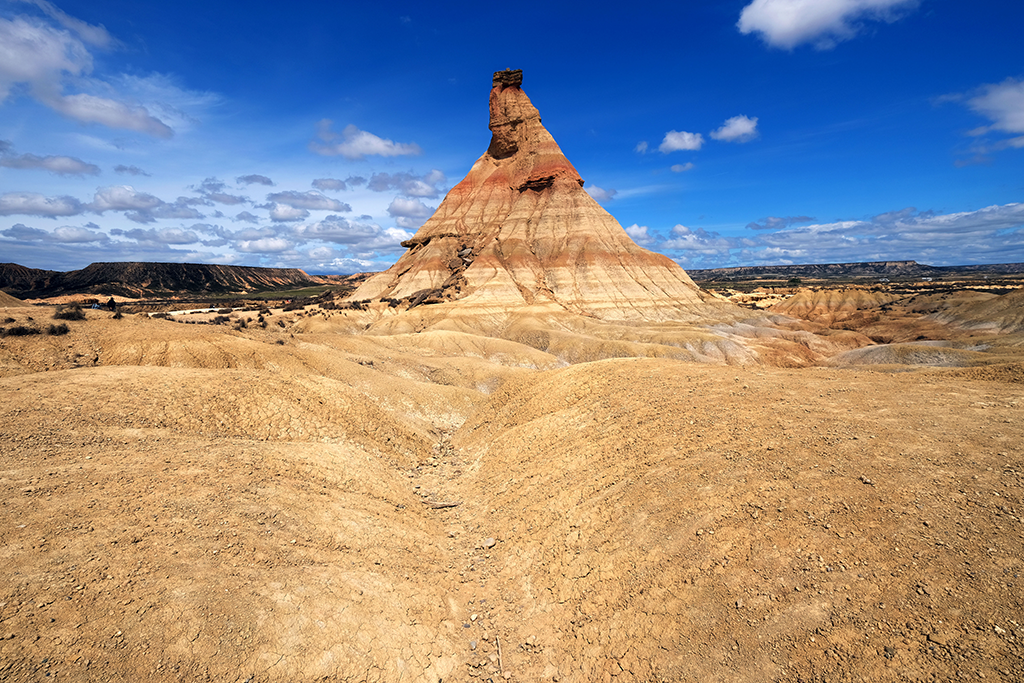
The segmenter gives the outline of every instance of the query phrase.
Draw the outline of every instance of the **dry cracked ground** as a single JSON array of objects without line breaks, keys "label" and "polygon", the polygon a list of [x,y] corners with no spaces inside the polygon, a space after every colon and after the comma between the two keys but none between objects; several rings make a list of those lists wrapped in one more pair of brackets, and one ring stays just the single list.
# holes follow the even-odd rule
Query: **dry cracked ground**
[{"label": "dry cracked ground", "polygon": [[[882,366],[782,368],[696,364],[664,358],[611,359],[568,366],[546,353],[510,342],[450,332],[377,337],[298,332],[299,320],[238,330],[91,311],[65,335],[0,338],[0,679],[7,681],[876,681],[1024,680],[1024,445],[1024,368],[1019,361],[960,368]],[[6,309],[19,324],[47,309]]]}]

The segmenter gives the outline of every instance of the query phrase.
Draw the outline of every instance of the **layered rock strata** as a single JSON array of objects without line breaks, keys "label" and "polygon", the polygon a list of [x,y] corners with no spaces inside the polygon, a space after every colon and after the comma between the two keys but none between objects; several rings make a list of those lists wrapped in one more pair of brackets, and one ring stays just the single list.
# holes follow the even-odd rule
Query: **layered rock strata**
[{"label": "layered rock strata", "polygon": [[495,72],[490,97],[491,144],[465,177],[447,195],[436,212],[405,245],[409,250],[388,270],[369,279],[350,298],[354,300],[404,300],[412,306],[459,301],[461,313],[470,310],[505,311],[533,306],[612,321],[693,320],[701,309],[721,307],[703,294],[676,262],[637,246],[614,219],[583,189],[584,181],[542,124],[541,117],[521,87],[522,71]]}]

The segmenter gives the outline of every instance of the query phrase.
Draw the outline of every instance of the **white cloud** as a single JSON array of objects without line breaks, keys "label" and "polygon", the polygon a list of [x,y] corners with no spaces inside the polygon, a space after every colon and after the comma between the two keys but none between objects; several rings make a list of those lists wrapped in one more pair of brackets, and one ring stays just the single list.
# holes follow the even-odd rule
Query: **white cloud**
[{"label": "white cloud", "polygon": [[384,228],[370,221],[354,221],[338,216],[330,215],[323,220],[298,226],[294,230],[294,237],[300,241],[321,241],[345,246],[351,252],[349,255],[367,254],[378,250],[393,251],[401,249],[400,242],[412,238],[412,233],[400,228]]},{"label": "white cloud", "polygon": [[663,141],[659,147],[659,151],[666,153],[683,150],[699,150],[703,144],[704,140],[703,136],[699,133],[682,132],[673,130],[666,133]]},{"label": "white cloud", "polygon": [[[15,84],[25,84],[34,99],[68,117],[84,123],[98,123],[109,127],[136,131],[163,138],[171,137],[173,130],[142,106],[85,93],[64,94],[65,80],[89,88],[107,85],[88,77],[93,68],[93,58],[83,41],[65,29],[53,28],[34,18],[17,17],[12,20],[0,19],[0,102],[6,99]],[[65,15],[47,2],[35,3],[65,26],[74,25],[80,35],[88,35],[92,44],[109,44],[109,37],[102,27],[93,27]]]},{"label": "white cloud", "polygon": [[715,232],[709,232],[701,228],[693,230],[681,224],[677,224],[671,231],[672,237],[661,244],[660,248],[672,250],[682,250],[688,252],[694,252],[702,254],[716,254],[726,252],[734,245],[731,240]]},{"label": "white cloud", "polygon": [[0,215],[31,215],[43,217],[51,217],[78,215],[84,211],[84,205],[75,198],[68,196],[47,197],[39,193],[23,192],[14,192],[0,195]]},{"label": "white cloud", "polygon": [[[372,191],[381,192],[392,190],[396,190],[407,196],[430,198],[438,197],[442,192],[440,185],[446,182],[446,176],[439,170],[435,169],[422,176],[416,176],[409,173],[374,173],[367,183],[367,188]],[[349,182],[355,180],[350,178]]]},{"label": "white cloud", "polygon": [[359,160],[369,155],[389,157],[394,156],[417,155],[421,153],[420,147],[413,143],[398,143],[359,129],[351,124],[345,127],[340,136],[329,129],[333,121],[324,119],[319,122],[317,135],[321,142],[314,141],[310,142],[310,149],[319,154],[327,156],[341,156],[350,160]]},{"label": "white cloud", "polygon": [[1024,133],[1024,80],[1018,80],[1010,78],[999,84],[988,84],[981,87],[981,93],[968,100],[968,106],[974,111],[988,118],[993,121],[992,125],[971,132],[981,134],[994,130],[1012,133]]},{"label": "white cloud", "polygon": [[418,199],[402,197],[396,197],[387,208],[388,214],[395,218],[396,225],[402,228],[417,230],[436,209],[428,206]]},{"label": "white cloud", "polygon": [[675,173],[680,173],[692,170],[696,165],[692,162],[688,162],[685,164],[676,164],[671,166],[670,170]]},{"label": "white cloud", "polygon": [[649,146],[647,141],[641,141],[635,146],[634,151],[638,153],[643,154],[647,152]]},{"label": "white cloud", "polygon": [[400,197],[396,197],[387,208],[388,214],[394,217],[401,216],[415,218],[426,218],[433,214],[436,208],[428,206],[418,199]]},{"label": "white cloud", "polygon": [[84,123],[97,123],[112,128],[131,130],[162,138],[170,138],[174,131],[164,123],[151,115],[146,108],[138,105],[130,105],[120,102],[87,94],[63,95],[47,94],[39,98],[42,102],[65,116]]},{"label": "white cloud", "polygon": [[78,34],[83,41],[100,48],[107,48],[115,42],[103,25],[94,26],[70,16],[46,0],[21,0],[29,4],[36,5],[45,13],[64,27]]},{"label": "white cloud", "polygon": [[91,55],[81,41],[63,31],[19,17],[12,20],[0,19],[0,103],[6,98],[15,83],[27,83],[35,91],[59,91],[62,74],[77,75],[90,72],[93,65]]},{"label": "white cloud", "polygon": [[28,169],[45,170],[58,175],[71,176],[98,175],[100,171],[99,167],[95,165],[74,157],[49,155],[42,157],[32,154],[24,154],[16,156],[0,156],[0,167],[19,169]]},{"label": "white cloud", "polygon": [[273,186],[274,182],[269,177],[257,174],[252,174],[248,175],[244,175],[236,178],[236,182],[248,185],[253,184],[257,184],[267,186]]},{"label": "white cloud", "polygon": [[136,229],[125,231],[118,229],[111,230],[111,234],[128,238],[140,242],[177,245],[190,244],[199,241],[199,237],[195,232],[181,228],[166,228],[157,230],[150,230]]},{"label": "white cloud", "polygon": [[605,189],[595,185],[592,185],[585,190],[598,202],[606,202],[610,201],[619,193],[614,189]]},{"label": "white cloud", "polygon": [[815,220],[813,217],[805,216],[791,216],[781,217],[769,216],[749,223],[744,227],[754,230],[777,230],[782,229],[794,224],[811,222]]},{"label": "white cloud", "polygon": [[[59,227],[50,232],[41,229],[31,228],[19,223],[0,233],[6,236],[23,241],[43,241],[70,244],[77,244],[106,241],[110,239],[107,234],[83,227],[65,226]],[[97,227],[90,223],[91,227]]]},{"label": "white cloud", "polygon": [[829,49],[839,42],[853,37],[861,28],[865,20],[895,21],[902,16],[902,12],[914,9],[919,0],[754,0],[742,10],[737,26],[742,34],[757,32],[771,46],[789,50],[802,43],[813,42],[818,49]]},{"label": "white cloud", "polygon": [[319,178],[312,181],[312,187],[322,191],[342,191],[347,190],[347,183],[343,180],[331,178]]},{"label": "white cloud", "polygon": [[758,117],[751,118],[743,115],[739,115],[728,119],[721,127],[709,134],[711,138],[722,141],[742,143],[747,142],[756,138],[758,134],[756,129],[758,120]]},{"label": "white cloud", "polygon": [[267,195],[267,200],[295,208],[311,210],[325,210],[343,212],[351,211],[351,205],[327,197],[319,192],[313,191],[304,192],[294,191],[283,191]]},{"label": "white cloud", "polygon": [[270,218],[275,221],[282,222],[290,222],[301,221],[310,216],[309,212],[305,209],[279,204],[274,204],[270,210]]},{"label": "white cloud", "polygon": [[148,211],[161,206],[165,202],[150,194],[136,191],[132,186],[121,185],[100,188],[96,191],[93,202],[89,205],[90,209],[97,213],[102,213],[109,210],[116,211]]},{"label": "white cloud", "polygon": [[119,164],[114,167],[115,173],[137,176],[144,176],[148,177],[151,175],[142,169],[133,165],[125,165]]},{"label": "white cloud", "polygon": [[244,240],[236,243],[234,248],[246,253],[279,253],[291,250],[294,245],[289,241],[283,238],[275,237],[253,240]]},{"label": "white cloud", "polygon": [[639,245],[650,244],[654,238],[648,232],[648,226],[641,226],[637,224],[632,225],[624,228],[625,231],[630,238]]}]

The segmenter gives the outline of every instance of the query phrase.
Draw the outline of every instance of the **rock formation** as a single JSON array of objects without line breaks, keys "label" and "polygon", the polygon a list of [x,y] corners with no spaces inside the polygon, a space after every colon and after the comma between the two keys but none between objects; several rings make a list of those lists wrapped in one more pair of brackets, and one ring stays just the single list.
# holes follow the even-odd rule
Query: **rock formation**
[{"label": "rock formation", "polygon": [[522,71],[495,72],[490,97],[490,145],[464,179],[449,192],[436,212],[405,245],[409,249],[390,269],[371,278],[352,294],[351,300],[405,300],[412,306],[458,301],[460,315],[470,311],[508,311],[532,306],[610,321],[695,320],[704,310],[723,306],[701,292],[676,262],[637,246],[613,217],[583,189],[583,179],[542,124],[540,115],[521,88]]},{"label": "rock formation", "polygon": [[12,295],[27,298],[47,297],[80,293],[134,297],[156,294],[179,293],[206,294],[267,290],[323,284],[324,280],[309,275],[300,269],[290,268],[267,268],[244,266],[140,262],[92,263],[84,269],[66,272],[33,269],[14,264],[0,264],[0,287]]}]

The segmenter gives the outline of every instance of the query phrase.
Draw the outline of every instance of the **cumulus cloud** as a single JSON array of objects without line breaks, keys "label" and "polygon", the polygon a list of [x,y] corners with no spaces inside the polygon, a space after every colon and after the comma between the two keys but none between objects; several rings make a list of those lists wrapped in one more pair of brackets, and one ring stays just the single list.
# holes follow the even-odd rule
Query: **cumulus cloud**
[{"label": "cumulus cloud", "polygon": [[791,49],[802,43],[814,43],[818,49],[831,49],[839,42],[853,37],[869,20],[893,22],[917,6],[919,0],[754,0],[742,10],[737,26],[742,34],[758,33],[768,45],[784,49]]},{"label": "cumulus cloud", "polygon": [[205,216],[190,205],[190,200],[180,196],[173,204],[164,202],[154,209],[146,211],[137,211],[126,213],[127,217],[137,222],[149,223],[156,219],[200,219]]},{"label": "cumulus cloud", "polygon": [[291,250],[295,245],[287,239],[276,237],[272,237],[253,240],[243,240],[235,243],[235,248],[240,251],[247,253],[279,253]]},{"label": "cumulus cloud", "polygon": [[273,221],[280,222],[294,222],[303,220],[309,217],[309,211],[302,208],[278,204],[272,204],[269,209],[270,217]]},{"label": "cumulus cloud", "polygon": [[312,187],[318,190],[325,191],[343,191],[347,189],[347,183],[343,180],[331,178],[320,178],[312,181]]},{"label": "cumulus cloud", "polygon": [[257,174],[251,174],[249,175],[244,175],[236,178],[236,182],[248,185],[257,184],[267,186],[274,186],[274,182],[269,177]]},{"label": "cumulus cloud", "polygon": [[758,134],[756,129],[758,120],[758,117],[751,118],[743,115],[739,115],[728,119],[721,127],[709,134],[711,138],[722,141],[742,143],[747,142],[756,138]]},{"label": "cumulus cloud", "polygon": [[376,251],[401,251],[400,243],[412,237],[412,233],[400,228],[384,228],[369,220],[350,220],[339,216],[329,215],[325,219],[296,227],[293,233],[296,239],[303,241],[320,241],[345,246],[347,256],[367,255]]},{"label": "cumulus cloud", "polygon": [[396,197],[387,208],[387,213],[396,219],[396,224],[402,228],[418,229],[434,212],[436,208],[428,206],[418,199],[402,197]]},{"label": "cumulus cloud", "polygon": [[114,168],[115,173],[126,175],[141,176],[150,177],[150,174],[139,168],[133,165],[125,166],[127,165],[116,165]]},{"label": "cumulus cloud", "polygon": [[678,250],[703,254],[716,254],[727,250],[733,245],[732,241],[716,232],[709,232],[702,228],[691,229],[681,224],[676,224],[671,231],[671,237],[660,245],[663,249]]},{"label": "cumulus cloud", "polygon": [[234,221],[246,222],[255,224],[259,222],[259,218],[255,215],[247,211],[242,211],[234,217]]},{"label": "cumulus cloud", "polygon": [[391,203],[387,210],[390,216],[402,216],[422,218],[429,217],[436,209],[428,206],[418,199],[400,197],[396,197]]},{"label": "cumulus cloud", "polygon": [[[67,244],[80,244],[94,242],[101,242],[109,240],[108,235],[85,227],[63,226],[50,231],[29,227],[19,223],[6,230],[0,231],[2,235],[21,241],[42,241]],[[98,227],[90,223],[89,226],[93,228]]]},{"label": "cumulus cloud", "polygon": [[348,124],[339,135],[331,130],[332,120],[324,119],[317,124],[317,140],[312,141],[309,146],[312,152],[327,156],[341,156],[350,160],[360,160],[367,156],[382,156],[386,157],[412,155],[419,155],[422,150],[414,143],[398,143],[359,129],[354,125]]},{"label": "cumulus cloud", "polygon": [[598,202],[607,202],[612,200],[617,193],[617,190],[613,189],[605,189],[595,185],[592,185],[585,190]]},{"label": "cumulus cloud", "polygon": [[125,231],[118,229],[111,230],[111,234],[128,238],[140,242],[171,245],[191,244],[199,241],[199,237],[194,231],[181,228],[164,228],[166,229],[151,230],[135,229]]},{"label": "cumulus cloud", "polygon": [[680,173],[692,170],[696,165],[692,162],[688,162],[685,164],[675,164],[670,167],[670,170],[675,173]]},{"label": "cumulus cloud", "polygon": [[[418,176],[408,173],[379,173],[373,174],[367,183],[367,188],[376,192],[382,192],[396,190],[407,196],[415,197],[434,198],[442,194],[443,190],[440,186],[446,182],[446,177],[440,170],[434,169],[422,176]],[[355,184],[355,178],[350,178],[348,183]]]},{"label": "cumulus cloud", "polygon": [[125,185],[100,188],[96,191],[93,202],[88,207],[96,213],[102,213],[106,211],[148,211],[161,206],[165,202],[150,194],[137,191],[134,187]]},{"label": "cumulus cloud", "polygon": [[639,245],[649,244],[654,241],[654,237],[648,233],[648,226],[641,226],[635,223],[632,225],[624,228],[625,231],[632,240]]},{"label": "cumulus cloud", "polygon": [[0,215],[28,215],[53,218],[61,216],[68,216],[82,214],[86,207],[75,198],[68,196],[47,197],[39,193],[25,192],[13,192],[0,195]]},{"label": "cumulus cloud", "polygon": [[229,205],[236,205],[250,202],[248,197],[231,194],[225,191],[227,187],[224,182],[215,177],[208,177],[202,181],[199,186],[193,186],[194,190],[201,195],[202,199],[195,201],[208,205],[212,203],[217,203]]},{"label": "cumulus cloud", "polygon": [[682,132],[673,130],[667,133],[659,147],[659,151],[666,154],[674,151],[689,150],[695,151],[700,149],[703,144],[704,140],[703,136],[699,133]]},{"label": "cumulus cloud", "polygon": [[302,192],[296,191],[283,191],[267,195],[267,200],[299,209],[314,210],[324,210],[344,212],[351,211],[351,205],[327,197],[319,192],[313,191]]}]

